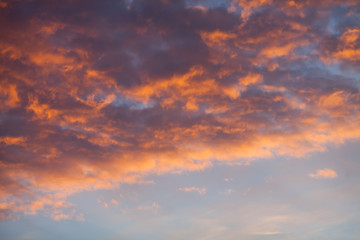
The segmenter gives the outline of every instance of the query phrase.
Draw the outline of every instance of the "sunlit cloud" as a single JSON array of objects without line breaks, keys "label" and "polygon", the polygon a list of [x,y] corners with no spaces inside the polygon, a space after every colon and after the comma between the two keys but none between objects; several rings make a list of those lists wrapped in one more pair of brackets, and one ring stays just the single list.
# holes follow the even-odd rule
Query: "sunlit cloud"
[{"label": "sunlit cloud", "polygon": [[310,172],[309,177],[314,178],[320,178],[329,179],[336,178],[338,176],[336,172],[334,170],[327,168],[323,169],[320,169],[315,172],[317,173],[311,173]]},{"label": "sunlit cloud", "polygon": [[[340,69],[350,69],[359,75],[359,30],[351,9],[358,1],[284,1],[262,0],[256,1],[240,0],[228,1],[226,7],[192,6],[184,1],[110,1],[105,4],[100,1],[86,1],[57,3],[42,1],[1,1],[0,90],[1,135],[0,140],[0,193],[1,219],[12,218],[16,215],[42,213],[56,220],[83,219],[75,206],[68,203],[68,198],[77,193],[102,189],[113,189],[124,183],[153,184],[146,176],[199,171],[213,167],[217,164],[249,166],[256,160],[281,156],[292,157],[304,157],[315,151],[325,151],[329,146],[360,138],[360,96],[357,79],[339,70],[336,74],[327,69],[332,63]],[[309,175],[314,178],[334,178],[337,174],[328,168]],[[339,13],[343,19],[334,30],[327,25],[339,7],[344,8]],[[184,187],[178,191],[206,194],[206,188]],[[139,206],[139,210],[158,208],[158,204]],[[103,207],[119,204],[115,199],[103,203]]]}]

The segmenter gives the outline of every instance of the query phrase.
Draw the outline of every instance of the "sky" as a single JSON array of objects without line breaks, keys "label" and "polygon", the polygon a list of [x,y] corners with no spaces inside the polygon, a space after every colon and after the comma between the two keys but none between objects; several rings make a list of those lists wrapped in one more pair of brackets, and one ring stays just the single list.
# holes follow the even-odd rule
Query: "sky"
[{"label": "sky", "polygon": [[360,0],[207,0],[0,0],[0,240],[58,240],[62,239],[147,240],[184,239],[207,240],[217,239],[282,240],[327,240],[360,239],[360,80]]}]

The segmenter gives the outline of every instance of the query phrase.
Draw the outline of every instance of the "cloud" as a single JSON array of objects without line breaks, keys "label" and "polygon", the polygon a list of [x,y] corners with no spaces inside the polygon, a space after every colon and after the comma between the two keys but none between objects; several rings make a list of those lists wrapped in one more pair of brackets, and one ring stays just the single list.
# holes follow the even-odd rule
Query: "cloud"
[{"label": "cloud", "polygon": [[232,189],[227,189],[226,188],[225,195],[229,195],[233,193],[235,191]]},{"label": "cloud", "polygon": [[[63,3],[40,1],[5,1],[1,6],[0,83],[0,199],[2,216],[27,214],[29,210],[35,214],[57,209],[56,201],[66,202],[68,197],[79,192],[115,188],[121,183],[146,183],[144,177],[150,174],[177,173],[202,170],[213,166],[215,161],[224,164],[249,164],[258,159],[284,155],[300,158],[314,151],[325,151],[329,144],[340,144],[360,137],[360,94],[356,78],[344,70],[351,69],[357,77],[359,69],[357,53],[359,34],[357,30],[358,22],[351,13],[351,8],[357,1],[304,1],[296,4],[292,1],[230,1],[231,11],[224,7],[195,7],[185,1],[153,1],[135,0],[130,3],[110,0],[105,3],[101,1],[67,1]],[[331,29],[328,25],[338,11],[343,20]],[[52,201],[44,201],[45,196]]]},{"label": "cloud", "polygon": [[65,220],[70,219],[70,216],[65,214],[58,214],[60,215],[55,215],[54,214],[53,219],[57,221],[60,220]]},{"label": "cloud", "polygon": [[201,195],[206,194],[206,188],[190,187],[185,187],[183,188],[178,188],[179,191],[190,192],[196,192]]},{"label": "cloud", "polygon": [[142,205],[138,206],[137,210],[142,211],[150,211],[154,213],[158,213],[159,209],[161,208],[159,204],[155,202],[154,202],[150,205]]},{"label": "cloud", "polygon": [[1,142],[7,145],[20,145],[25,144],[23,143],[27,140],[26,139],[20,136],[21,137],[13,137],[5,136],[7,137],[2,137],[0,138],[0,142]]},{"label": "cloud", "polygon": [[335,60],[339,61],[356,63],[360,61],[360,46],[359,42],[360,38],[360,30],[355,28],[349,28],[335,39],[328,40],[328,42],[325,46],[324,52],[325,54],[322,59],[325,63],[330,64]]},{"label": "cloud", "polygon": [[314,178],[321,178],[330,179],[335,178],[337,177],[337,173],[333,170],[328,168],[323,169],[317,170],[317,172],[315,173],[311,173],[310,172],[309,177]]}]

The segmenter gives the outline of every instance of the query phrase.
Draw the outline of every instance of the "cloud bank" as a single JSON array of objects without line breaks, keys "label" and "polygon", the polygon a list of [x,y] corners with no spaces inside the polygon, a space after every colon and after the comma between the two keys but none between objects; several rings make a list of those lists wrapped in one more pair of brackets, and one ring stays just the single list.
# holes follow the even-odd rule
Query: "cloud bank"
[{"label": "cloud bank", "polygon": [[200,170],[210,166],[215,160],[226,163],[243,162],[283,155],[299,157],[313,151],[325,151],[327,144],[340,144],[347,140],[360,138],[360,121],[359,64],[360,58],[359,5],[357,1],[248,1],[220,1],[216,4],[205,1],[147,1],[143,0],[123,1],[35,1],[2,1],[0,5],[0,115],[0,219],[15,218],[17,213],[34,214],[40,211],[55,219],[75,218],[80,216],[66,198],[74,193],[114,187],[123,182],[134,183],[140,181],[145,175]]}]

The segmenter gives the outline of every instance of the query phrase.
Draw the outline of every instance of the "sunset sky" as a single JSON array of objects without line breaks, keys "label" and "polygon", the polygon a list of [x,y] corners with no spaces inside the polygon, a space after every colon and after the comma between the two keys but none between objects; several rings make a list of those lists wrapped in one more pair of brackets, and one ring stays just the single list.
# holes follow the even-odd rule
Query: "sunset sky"
[{"label": "sunset sky", "polygon": [[38,0],[0,0],[0,240],[184,240],[243,240],[360,240],[360,0],[354,0]]}]

